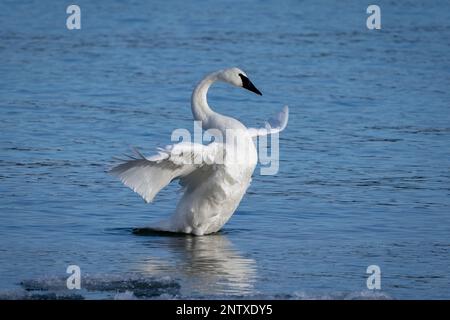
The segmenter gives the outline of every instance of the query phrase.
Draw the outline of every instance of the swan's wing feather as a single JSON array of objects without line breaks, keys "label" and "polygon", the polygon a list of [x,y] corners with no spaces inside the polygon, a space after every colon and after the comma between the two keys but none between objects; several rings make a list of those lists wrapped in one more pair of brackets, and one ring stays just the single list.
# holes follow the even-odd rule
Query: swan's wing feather
[{"label": "swan's wing feather", "polygon": [[289,114],[289,110],[288,106],[284,106],[282,110],[273,117],[268,120],[264,128],[249,128],[248,131],[252,137],[261,136],[277,133],[283,131],[286,127],[288,122]]},{"label": "swan's wing feather", "polygon": [[223,150],[220,143],[212,143],[206,146],[201,144],[191,143],[177,143],[179,144],[169,145],[162,149],[156,154],[149,157],[146,157],[136,149],[133,150],[134,155],[126,159],[122,159],[121,163],[111,169],[109,173],[117,177],[127,186],[137,193],[147,202],[151,202],[159,191],[170,183],[174,179],[186,177],[197,169],[207,166],[211,166],[217,159],[220,155],[220,150]]}]

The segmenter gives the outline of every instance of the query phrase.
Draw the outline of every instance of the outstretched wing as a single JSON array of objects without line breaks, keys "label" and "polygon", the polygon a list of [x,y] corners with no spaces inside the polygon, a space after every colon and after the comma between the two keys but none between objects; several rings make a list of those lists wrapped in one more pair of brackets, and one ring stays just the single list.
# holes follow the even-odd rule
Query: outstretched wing
[{"label": "outstretched wing", "polygon": [[170,183],[174,179],[186,177],[197,169],[207,166],[211,166],[223,157],[223,147],[221,143],[212,143],[208,145],[204,145],[195,143],[186,143],[185,142],[167,146],[151,157],[146,157],[136,149],[133,149],[134,154],[126,157],[130,159],[119,159],[122,163],[112,168],[109,173],[119,178],[123,183],[141,196],[147,203],[152,201],[158,192]]},{"label": "outstretched wing", "polygon": [[289,116],[289,111],[288,106],[284,106],[282,110],[277,114],[266,122],[264,128],[248,128],[249,132],[252,137],[261,136],[267,135],[280,132],[284,130],[287,125]]}]

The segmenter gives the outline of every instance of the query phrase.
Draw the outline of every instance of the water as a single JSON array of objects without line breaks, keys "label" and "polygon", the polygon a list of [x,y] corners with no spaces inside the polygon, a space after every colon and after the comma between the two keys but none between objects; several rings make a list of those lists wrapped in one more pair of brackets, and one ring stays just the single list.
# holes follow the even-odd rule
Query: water
[{"label": "water", "polygon": [[[349,298],[425,298],[450,299],[450,111],[450,2],[378,1],[382,11],[382,31],[370,31],[365,28],[366,1],[294,1],[202,2],[201,8],[181,0],[155,4],[144,1],[76,1],[82,11],[82,30],[65,30],[66,4],[56,1],[0,2],[0,298],[147,298]],[[195,83],[205,74],[229,66],[241,66],[264,95],[260,97],[219,83],[210,92],[209,101],[218,110],[256,126],[287,103],[292,111],[288,128],[281,135],[280,172],[275,176],[261,176],[257,170],[251,187],[234,216],[219,234],[205,237],[150,235],[133,235],[130,229],[165,217],[174,207],[177,185],[164,190],[153,205],[145,205],[139,197],[105,173],[113,157],[127,151],[129,145],[139,146],[146,154],[169,142],[172,129],[191,128],[190,95]],[[66,269],[69,264],[79,265],[82,271],[82,291],[65,290]],[[367,266],[379,265],[382,272],[381,291],[371,292],[366,288]]]}]

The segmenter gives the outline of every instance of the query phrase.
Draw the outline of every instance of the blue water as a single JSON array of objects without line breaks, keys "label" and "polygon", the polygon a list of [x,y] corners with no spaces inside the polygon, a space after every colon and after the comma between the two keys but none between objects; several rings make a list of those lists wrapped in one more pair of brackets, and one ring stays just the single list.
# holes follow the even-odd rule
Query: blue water
[{"label": "blue water", "polygon": [[[382,12],[382,31],[366,29],[366,1],[201,1],[201,5],[184,1],[76,1],[82,12],[82,29],[70,31],[65,28],[67,2],[42,1],[1,1],[0,10],[0,298],[250,298],[339,298],[450,299],[450,3],[446,1],[376,1]],[[260,97],[222,84],[215,85],[209,95],[210,104],[218,111],[236,117],[249,125],[257,125],[286,104],[291,108],[290,121],[280,140],[280,170],[276,176],[261,176],[258,169],[248,192],[234,216],[219,234],[203,237],[132,234],[131,228],[164,218],[174,207],[178,188],[175,184],[164,190],[152,205],[146,205],[138,196],[105,173],[113,158],[138,145],[147,154],[170,141],[170,133],[177,128],[193,129],[189,97],[194,86],[206,73],[234,65],[244,69],[264,95]],[[73,263],[82,269],[82,291],[65,290],[66,267]],[[371,291],[366,288],[366,267],[377,264],[381,269],[381,291]]]}]

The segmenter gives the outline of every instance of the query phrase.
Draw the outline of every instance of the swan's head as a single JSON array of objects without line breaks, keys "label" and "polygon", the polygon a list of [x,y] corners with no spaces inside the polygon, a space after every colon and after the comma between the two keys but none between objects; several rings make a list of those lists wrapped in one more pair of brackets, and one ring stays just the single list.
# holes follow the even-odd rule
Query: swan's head
[{"label": "swan's head", "polygon": [[227,69],[223,70],[218,74],[218,78],[223,81],[229,83],[238,87],[241,87],[253,92],[259,95],[263,95],[262,94],[253,84],[246,75],[247,74],[240,69],[235,67]]}]

